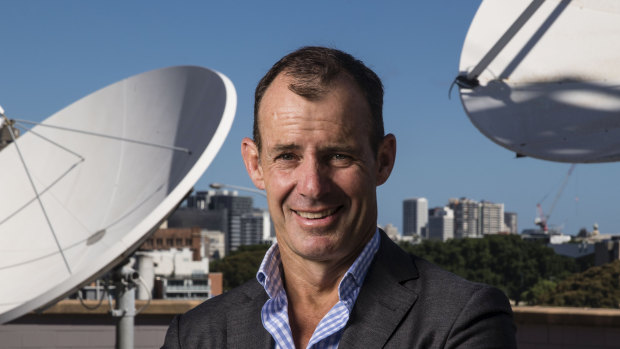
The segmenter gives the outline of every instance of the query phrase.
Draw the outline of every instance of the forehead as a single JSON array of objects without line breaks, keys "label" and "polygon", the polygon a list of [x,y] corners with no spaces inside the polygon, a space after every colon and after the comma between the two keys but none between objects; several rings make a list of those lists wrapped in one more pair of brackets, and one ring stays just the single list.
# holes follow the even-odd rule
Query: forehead
[{"label": "forehead", "polygon": [[[346,75],[342,74],[334,79],[329,85],[321,87],[322,93],[309,98],[298,95],[290,89],[290,85],[295,82],[294,78],[280,73],[266,90],[258,110],[259,129],[263,143],[270,140],[264,137],[282,136],[282,130],[277,131],[273,128],[283,128],[290,132],[315,130],[315,126],[319,128],[335,128],[340,132],[350,133],[355,132],[364,132],[366,136],[370,135],[371,114],[369,105],[361,90],[355,81]],[[368,140],[367,136],[363,138],[364,142]]]}]

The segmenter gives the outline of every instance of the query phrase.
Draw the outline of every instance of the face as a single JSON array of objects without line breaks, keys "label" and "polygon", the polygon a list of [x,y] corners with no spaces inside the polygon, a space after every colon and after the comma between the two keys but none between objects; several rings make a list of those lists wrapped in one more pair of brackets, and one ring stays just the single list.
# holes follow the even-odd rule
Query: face
[{"label": "face", "polygon": [[315,261],[337,261],[356,256],[375,231],[377,215],[376,187],[386,181],[393,166],[395,154],[395,138],[389,134],[380,145],[377,155],[372,150],[370,144],[370,110],[358,86],[350,79],[344,76],[334,81],[325,95],[315,100],[309,100],[296,94],[288,89],[289,77],[280,74],[272,83],[263,96],[258,114],[262,145],[260,152],[250,138],[243,139],[242,152],[248,173],[257,187],[266,191],[269,208],[282,254]]}]

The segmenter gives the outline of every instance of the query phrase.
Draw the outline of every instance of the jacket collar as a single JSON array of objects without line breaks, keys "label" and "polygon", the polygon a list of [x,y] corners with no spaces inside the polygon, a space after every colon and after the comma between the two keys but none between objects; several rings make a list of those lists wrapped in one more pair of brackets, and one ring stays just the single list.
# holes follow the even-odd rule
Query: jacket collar
[{"label": "jacket collar", "polygon": [[381,230],[381,244],[367,275],[340,342],[339,348],[348,348],[359,347],[362,343],[364,347],[379,348],[383,347],[403,318],[410,310],[419,295],[412,289],[413,283],[407,281],[416,280],[419,276],[418,271],[410,256],[389,239],[385,233]]},{"label": "jacket collar", "polygon": [[[407,281],[415,280],[420,276],[410,256],[389,239],[384,232],[380,230],[381,238],[380,246],[371,265],[340,342],[339,348],[350,348],[359,347],[362,342],[366,348],[382,348],[403,318],[409,311],[419,296]],[[238,304],[231,307],[227,317],[227,346],[237,348],[273,348],[275,344],[270,334],[264,329],[260,316],[262,308],[268,298],[263,287],[254,279],[245,285],[244,292],[245,297],[239,300]]]},{"label": "jacket collar", "polygon": [[274,348],[275,343],[270,334],[263,328],[261,317],[261,310],[268,298],[263,287],[254,279],[247,283],[244,288],[244,292],[245,298],[240,299],[238,304],[231,306],[227,316],[227,347],[234,348]]}]

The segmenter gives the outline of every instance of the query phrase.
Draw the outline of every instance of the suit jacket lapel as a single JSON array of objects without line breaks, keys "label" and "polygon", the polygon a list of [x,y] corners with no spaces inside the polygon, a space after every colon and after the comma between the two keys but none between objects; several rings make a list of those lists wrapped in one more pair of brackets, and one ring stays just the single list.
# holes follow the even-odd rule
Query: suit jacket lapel
[{"label": "suit jacket lapel", "polygon": [[418,272],[409,255],[397,246],[381,231],[381,245],[370,267],[340,343],[339,348],[359,347],[380,348],[384,346],[403,318],[409,311],[415,302],[418,296],[413,290],[403,285],[406,281],[418,278]]},{"label": "suit jacket lapel", "polygon": [[227,314],[227,347],[234,348],[273,348],[275,344],[270,334],[263,328],[261,317],[261,310],[268,297],[261,285],[257,281],[245,294],[246,298],[231,306]]}]

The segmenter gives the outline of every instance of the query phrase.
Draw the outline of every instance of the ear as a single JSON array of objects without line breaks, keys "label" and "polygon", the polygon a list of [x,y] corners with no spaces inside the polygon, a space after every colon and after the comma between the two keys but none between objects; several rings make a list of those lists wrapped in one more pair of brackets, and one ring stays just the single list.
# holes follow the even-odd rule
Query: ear
[{"label": "ear", "polygon": [[261,167],[258,148],[254,141],[247,137],[242,140],[241,151],[244,163],[247,171],[252,181],[257,188],[263,190],[265,189],[262,167]]},{"label": "ear", "polygon": [[393,168],[395,162],[396,150],[396,140],[394,134],[389,134],[385,136],[380,145],[377,154],[377,169],[376,184],[377,186],[381,185],[386,182],[390,175]]}]

